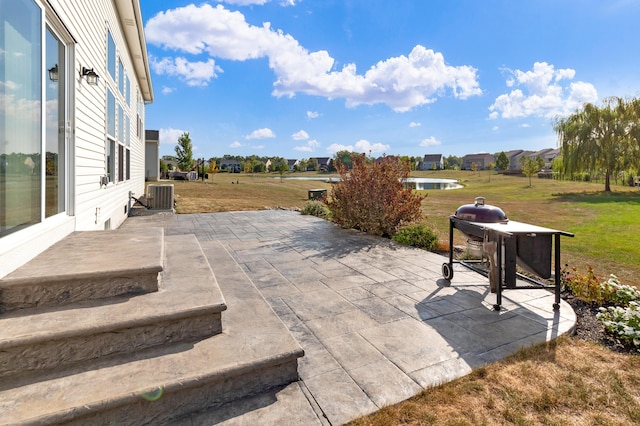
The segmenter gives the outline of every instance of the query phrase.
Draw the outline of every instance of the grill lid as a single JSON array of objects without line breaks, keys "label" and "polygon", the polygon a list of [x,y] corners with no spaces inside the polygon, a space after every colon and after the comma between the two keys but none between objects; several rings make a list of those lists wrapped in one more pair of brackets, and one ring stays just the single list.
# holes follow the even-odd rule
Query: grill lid
[{"label": "grill lid", "polygon": [[460,206],[455,213],[456,218],[473,222],[490,223],[507,223],[508,219],[503,210],[495,206],[485,204],[485,197],[475,197],[475,204],[468,204]]}]

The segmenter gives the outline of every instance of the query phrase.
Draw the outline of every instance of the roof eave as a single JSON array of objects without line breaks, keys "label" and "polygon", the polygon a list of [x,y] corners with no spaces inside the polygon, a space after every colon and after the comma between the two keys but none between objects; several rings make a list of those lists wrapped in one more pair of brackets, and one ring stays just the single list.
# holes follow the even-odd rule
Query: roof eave
[{"label": "roof eave", "polygon": [[151,103],[154,99],[151,77],[143,25],[140,4],[139,0],[115,0],[115,4],[116,8],[132,60],[142,97],[146,103]]}]

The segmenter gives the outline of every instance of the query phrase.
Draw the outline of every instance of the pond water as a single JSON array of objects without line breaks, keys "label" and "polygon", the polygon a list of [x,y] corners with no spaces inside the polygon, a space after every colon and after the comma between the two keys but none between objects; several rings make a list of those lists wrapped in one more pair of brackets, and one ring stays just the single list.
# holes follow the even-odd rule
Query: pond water
[{"label": "pond water", "polygon": [[[418,190],[443,190],[458,189],[463,187],[457,180],[453,179],[425,178],[410,177],[406,179],[406,186]],[[341,177],[285,177],[282,179],[295,180],[321,181],[324,182],[338,182]]]}]

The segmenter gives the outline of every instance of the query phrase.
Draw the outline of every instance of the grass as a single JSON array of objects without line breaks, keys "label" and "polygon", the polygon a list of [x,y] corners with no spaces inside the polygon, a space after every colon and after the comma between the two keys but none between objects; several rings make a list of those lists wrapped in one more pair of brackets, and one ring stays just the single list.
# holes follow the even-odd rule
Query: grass
[{"label": "grass", "polygon": [[631,425],[640,423],[640,357],[614,353],[601,346],[571,339],[565,336],[549,344],[529,348],[492,365],[478,369],[464,377],[428,390],[404,402],[384,408],[373,414],[351,422],[349,426],[390,425],[559,425]]},{"label": "grass", "polygon": [[[413,398],[352,422],[352,426],[375,425],[474,425],[478,424],[623,425],[640,424],[640,356],[616,353],[605,347],[564,336],[550,343],[526,349],[502,361],[477,370],[465,377],[425,391]],[[575,233],[575,238],[562,238],[562,261],[583,271],[590,265],[603,277],[615,272],[624,284],[639,286],[640,268],[640,247],[637,236],[640,232],[640,190],[616,185],[613,193],[603,193],[603,183],[563,182],[533,178],[533,186],[529,187],[527,178],[497,175],[489,172],[415,172],[415,177],[437,177],[458,179],[466,186],[462,189],[447,191],[430,191],[422,204],[427,220],[436,227],[442,239],[448,239],[448,218],[460,205],[472,203],[475,196],[485,196],[487,203],[501,207],[511,219]],[[175,182],[177,212],[185,213],[263,209],[276,206],[302,208],[308,200],[307,190],[313,188],[331,188],[331,183],[285,180],[264,175],[239,175],[217,174],[208,182]]]},{"label": "grass", "polygon": [[212,176],[207,182],[174,181],[174,188],[177,213],[193,213],[256,210],[278,207],[290,208],[295,207],[301,208],[308,200],[308,189],[317,189],[321,188],[330,190],[331,184],[319,181],[307,181],[280,179],[278,175],[260,175],[219,173]]}]

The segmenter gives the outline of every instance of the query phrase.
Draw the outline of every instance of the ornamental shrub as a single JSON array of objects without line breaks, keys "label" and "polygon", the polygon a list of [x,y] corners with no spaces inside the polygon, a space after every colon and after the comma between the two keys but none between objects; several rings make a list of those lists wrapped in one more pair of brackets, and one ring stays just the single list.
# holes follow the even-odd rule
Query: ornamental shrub
[{"label": "ornamental shrub", "polygon": [[438,235],[426,222],[419,223],[402,226],[394,236],[392,239],[398,243],[420,248],[431,251],[438,249]]},{"label": "ornamental shrub", "polygon": [[601,284],[605,290],[607,301],[612,304],[622,306],[628,306],[633,301],[640,302],[640,290],[632,286],[621,284],[615,274],[611,274],[609,279]]},{"label": "ornamental shrub", "polygon": [[308,201],[303,207],[300,212],[301,214],[306,215],[311,215],[322,218],[328,218],[330,213],[329,209],[327,207],[323,202],[319,201]]},{"label": "ornamental shrub", "polygon": [[402,225],[421,221],[423,217],[421,210],[421,202],[424,198],[405,186],[404,182],[408,176],[410,171],[409,163],[392,156],[383,156],[380,160],[368,162],[364,154],[352,154],[351,159],[351,169],[349,170],[339,161],[337,167],[341,180],[332,187],[331,199],[328,205],[331,212],[333,221],[344,228],[354,228],[372,234],[387,237],[393,237]]},{"label": "ornamental shrub", "polygon": [[565,287],[581,300],[591,303],[604,304],[607,298],[606,289],[601,286],[601,282],[595,275],[593,268],[589,265],[585,274],[578,273],[577,268],[573,267],[570,271],[563,271],[563,282]]},{"label": "ornamental shrub", "polygon": [[625,344],[634,346],[640,349],[640,303],[631,301],[627,307],[615,306],[605,308],[601,306],[600,311],[595,317],[603,323],[606,331],[614,336],[619,340]]}]

